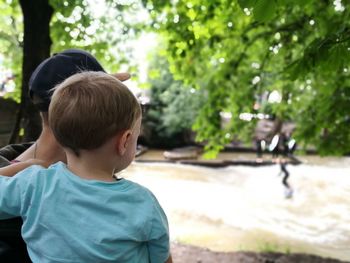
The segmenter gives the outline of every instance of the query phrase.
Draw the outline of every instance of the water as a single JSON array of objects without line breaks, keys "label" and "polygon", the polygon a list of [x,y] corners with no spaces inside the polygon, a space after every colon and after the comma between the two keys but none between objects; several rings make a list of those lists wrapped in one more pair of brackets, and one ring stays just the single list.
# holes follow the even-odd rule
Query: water
[{"label": "water", "polygon": [[289,181],[294,189],[294,195],[292,199],[285,199],[278,166],[253,167],[241,166],[234,166],[216,169],[185,165],[154,163],[133,163],[122,175],[147,187],[153,191],[168,215],[172,239],[221,251],[246,250],[278,250],[284,252],[303,252],[350,261],[350,158],[330,158],[324,159],[309,157],[303,159],[305,164],[287,167],[291,175]]}]

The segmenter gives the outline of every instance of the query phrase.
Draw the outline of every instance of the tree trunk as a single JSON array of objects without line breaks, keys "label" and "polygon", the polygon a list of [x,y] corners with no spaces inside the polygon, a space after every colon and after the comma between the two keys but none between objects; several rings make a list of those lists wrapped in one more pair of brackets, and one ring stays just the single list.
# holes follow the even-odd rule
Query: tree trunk
[{"label": "tree trunk", "polygon": [[[37,139],[41,131],[41,121],[38,110],[34,106],[29,98],[28,89],[28,85],[31,74],[40,63],[45,59],[50,56],[50,50],[52,42],[50,36],[50,21],[53,14],[53,9],[49,4],[49,0],[19,0],[23,15],[24,29],[23,51],[22,74],[22,87],[21,102],[19,112],[19,120],[22,120],[24,131],[24,141],[32,141]],[[11,139],[15,140],[18,139],[19,129],[20,125],[16,125],[17,131],[14,131],[15,137]]]}]

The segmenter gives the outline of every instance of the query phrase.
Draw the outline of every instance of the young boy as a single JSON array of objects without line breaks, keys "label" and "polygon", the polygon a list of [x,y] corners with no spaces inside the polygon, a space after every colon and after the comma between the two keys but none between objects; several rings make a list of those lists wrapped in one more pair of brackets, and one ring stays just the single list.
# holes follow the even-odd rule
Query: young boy
[{"label": "young boy", "polygon": [[46,169],[40,166],[32,166],[13,177],[0,177],[0,218],[8,218],[19,216],[23,218],[22,236],[26,243],[30,257],[34,263],[61,262],[172,262],[169,250],[169,236],[167,218],[153,194],[144,187],[124,179],[117,180],[113,175],[123,170],[130,164],[134,157],[141,124],[141,109],[136,99],[126,86],[112,76],[102,72],[83,72],[70,77],[57,87],[53,95],[49,110],[49,124],[58,142],[62,145],[67,157],[67,166],[60,161]]}]

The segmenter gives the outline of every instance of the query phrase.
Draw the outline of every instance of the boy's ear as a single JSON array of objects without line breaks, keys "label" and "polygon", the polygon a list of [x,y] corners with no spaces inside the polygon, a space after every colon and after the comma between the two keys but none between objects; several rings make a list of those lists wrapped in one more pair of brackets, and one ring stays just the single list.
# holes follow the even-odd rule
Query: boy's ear
[{"label": "boy's ear", "polygon": [[124,155],[127,149],[129,141],[130,141],[131,135],[132,135],[131,130],[121,131],[117,138],[115,148],[116,146],[116,151],[117,151],[119,155]]}]

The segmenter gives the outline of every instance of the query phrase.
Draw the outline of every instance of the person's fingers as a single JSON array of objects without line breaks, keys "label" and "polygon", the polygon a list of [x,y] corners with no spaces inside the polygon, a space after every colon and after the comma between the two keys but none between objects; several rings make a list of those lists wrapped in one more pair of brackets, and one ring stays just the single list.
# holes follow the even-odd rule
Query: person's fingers
[{"label": "person's fingers", "polygon": [[119,80],[121,81],[125,81],[129,79],[130,79],[131,75],[128,73],[117,73],[113,74],[110,74],[115,77]]}]

